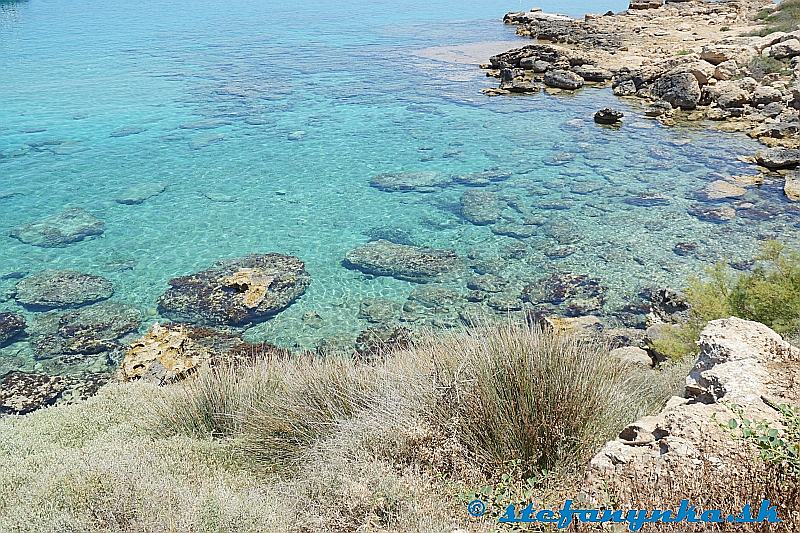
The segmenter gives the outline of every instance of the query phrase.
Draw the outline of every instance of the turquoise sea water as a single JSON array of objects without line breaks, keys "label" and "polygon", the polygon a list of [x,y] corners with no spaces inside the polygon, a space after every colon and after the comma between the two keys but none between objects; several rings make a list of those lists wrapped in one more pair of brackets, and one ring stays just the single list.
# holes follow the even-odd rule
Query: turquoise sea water
[{"label": "turquoise sea water", "polygon": [[[0,4],[0,275],[58,267],[103,275],[115,283],[115,300],[137,305],[150,322],[156,320],[156,301],[170,278],[203,269],[219,259],[272,251],[296,255],[305,261],[313,281],[303,298],[277,317],[246,332],[248,339],[312,348],[328,337],[352,337],[368,324],[357,316],[364,299],[380,297],[403,303],[415,284],[386,277],[370,278],[340,265],[346,252],[377,235],[401,235],[414,244],[455,249],[459,254],[501,259],[498,274],[524,283],[556,271],[589,274],[609,288],[607,311],[611,312],[644,287],[678,284],[714,260],[747,258],[760,238],[776,236],[791,240],[797,220],[775,182],[749,191],[744,200],[756,206],[726,225],[701,221],[687,213],[701,188],[719,177],[756,173],[754,168],[735,159],[758,148],[744,136],[662,127],[604,90],[585,90],[574,95],[488,98],[479,89],[496,85],[468,57],[485,48],[483,59],[505,47],[473,44],[516,39],[512,29],[501,24],[503,12],[521,9],[518,1],[471,2],[456,7],[442,0],[284,2],[275,0],[109,2],[94,0],[31,0]],[[466,187],[454,186],[435,192],[388,193],[369,186],[371,177],[381,172],[427,170],[459,175],[494,168],[513,174],[512,178],[489,189],[515,201],[522,212],[554,222],[576,253],[559,260],[544,255],[558,245],[551,232],[520,238],[495,235],[489,227],[472,225],[459,215],[459,200]],[[107,223],[104,236],[58,248],[38,248],[6,236],[14,228],[72,207],[82,207]],[[123,205],[114,200],[130,186],[157,182],[168,184],[165,192],[138,205]],[[543,7],[572,14],[623,8],[627,2],[574,2],[540,3]],[[607,104],[626,111],[626,124],[617,131],[595,126],[590,117]],[[33,366],[25,339],[2,349],[9,366]],[[668,204],[654,207],[633,206],[629,199],[653,191],[667,196]],[[672,250],[678,241],[698,244],[693,256],[677,256]],[[7,296],[0,307],[36,319]],[[12,290],[18,279],[0,279],[0,296]],[[447,287],[466,293],[466,279],[447,281]],[[323,318],[311,325],[301,318],[311,311]]]}]

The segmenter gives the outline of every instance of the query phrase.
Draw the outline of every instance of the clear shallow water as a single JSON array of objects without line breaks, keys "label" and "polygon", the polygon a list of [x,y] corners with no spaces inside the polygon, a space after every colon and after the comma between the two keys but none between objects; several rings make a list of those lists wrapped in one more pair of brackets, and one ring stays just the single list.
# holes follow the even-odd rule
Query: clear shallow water
[{"label": "clear shallow water", "polygon": [[[590,274],[609,289],[607,311],[612,311],[642,287],[679,283],[715,259],[748,257],[759,238],[777,236],[792,241],[797,218],[787,209],[777,182],[749,192],[745,199],[770,212],[768,221],[741,216],[726,225],[703,222],[687,214],[697,191],[713,179],[756,172],[735,158],[758,148],[746,137],[659,127],[605,91],[586,90],[574,95],[489,99],[479,89],[497,84],[469,63],[438,60],[453,45],[515,39],[512,29],[498,22],[504,12],[521,8],[518,2],[488,1],[458,8],[443,0],[383,2],[317,0],[300,7],[273,0],[135,2],[31,0],[0,5],[0,228],[4,235],[14,227],[80,206],[106,222],[104,236],[58,248],[39,248],[0,236],[0,274],[64,267],[102,275],[115,282],[115,300],[136,304],[151,322],[156,319],[156,301],[170,278],[203,269],[218,259],[271,251],[296,255],[305,261],[314,282],[301,300],[275,318],[246,332],[248,339],[311,347],[332,336],[351,338],[368,324],[357,316],[363,300],[382,296],[402,304],[416,285],[386,277],[371,278],[341,267],[344,254],[379,233],[400,230],[414,244],[454,249],[461,254],[502,260],[496,273],[523,283],[557,271]],[[555,261],[544,254],[558,243],[544,231],[523,239],[495,235],[489,227],[470,224],[459,215],[459,200],[466,187],[454,186],[432,193],[388,193],[368,186],[373,174],[395,171],[432,170],[455,176],[490,168],[512,173],[512,179],[488,188],[514,201],[527,215],[545,218],[573,235],[575,254]],[[138,205],[122,205],[113,200],[134,184],[166,182],[167,191]],[[629,118],[619,131],[595,127],[590,116],[606,104],[625,110]],[[602,6],[576,1],[541,6],[572,14],[625,7],[621,1]],[[33,366],[26,341],[2,349],[7,366]],[[653,190],[669,197],[669,205],[644,208],[625,201]],[[697,257],[673,254],[675,243],[697,242]],[[322,316],[322,324],[309,325],[301,318],[311,310]],[[466,294],[466,278],[446,282],[446,286]],[[13,289],[17,279],[0,280],[0,295]],[[0,310],[22,311],[9,297]]]}]

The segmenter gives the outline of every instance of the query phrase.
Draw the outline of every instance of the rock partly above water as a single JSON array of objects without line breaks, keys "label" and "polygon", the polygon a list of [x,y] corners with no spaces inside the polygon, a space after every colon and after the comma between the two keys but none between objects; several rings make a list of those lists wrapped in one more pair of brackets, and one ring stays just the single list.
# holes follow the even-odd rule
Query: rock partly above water
[{"label": "rock partly above water", "polygon": [[111,282],[99,276],[68,270],[47,270],[26,277],[19,281],[16,286],[15,298],[18,303],[33,309],[44,309],[76,307],[107,299],[113,295],[113,286]]},{"label": "rock partly above water", "polygon": [[131,344],[124,357],[119,370],[121,379],[126,381],[140,379],[160,385],[182,379],[199,366],[227,356],[238,345],[243,343],[239,336],[208,328],[194,327],[181,324],[172,324],[164,325],[154,324],[146,335]]},{"label": "rock partly above water", "polygon": [[159,311],[163,316],[179,321],[201,324],[240,326],[265,320],[289,306],[303,294],[311,281],[303,262],[295,257],[272,253],[253,255],[220,262],[207,270],[170,280],[170,287],[159,300]]},{"label": "rock partly above water", "polygon": [[461,267],[461,260],[454,251],[449,250],[403,245],[383,240],[379,240],[370,242],[347,253],[343,264],[348,268],[355,269],[375,276],[389,276],[399,279],[416,282],[426,282],[444,274],[457,270]]},{"label": "rock partly above water", "polygon": [[60,247],[103,234],[105,227],[104,222],[83,209],[79,208],[73,208],[52,216],[15,228],[9,235],[25,243],[42,247]]}]

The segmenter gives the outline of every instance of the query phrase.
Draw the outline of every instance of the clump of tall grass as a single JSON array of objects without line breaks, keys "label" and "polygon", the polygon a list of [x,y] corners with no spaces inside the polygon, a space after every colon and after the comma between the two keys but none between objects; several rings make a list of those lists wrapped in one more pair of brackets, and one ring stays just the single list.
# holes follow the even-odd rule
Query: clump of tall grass
[{"label": "clump of tall grass", "polygon": [[[471,456],[471,466],[488,476],[506,471],[509,464],[528,464],[522,475],[573,467],[586,461],[599,446],[640,415],[657,410],[674,390],[676,379],[658,379],[658,373],[630,368],[609,357],[607,344],[572,335],[545,332],[522,325],[506,325],[451,334],[428,335],[413,347],[371,364],[336,357],[316,358],[302,357],[201,372],[160,408],[171,431],[229,437],[239,442],[244,456],[271,468],[296,467],[316,447],[328,441],[343,441],[342,435],[356,426],[362,428],[359,446],[369,445],[369,433],[382,433],[372,452],[389,462],[406,464],[437,455],[435,450],[420,450],[425,446],[447,445]],[[464,472],[450,472],[457,479]],[[420,432],[428,437],[419,441]]]}]

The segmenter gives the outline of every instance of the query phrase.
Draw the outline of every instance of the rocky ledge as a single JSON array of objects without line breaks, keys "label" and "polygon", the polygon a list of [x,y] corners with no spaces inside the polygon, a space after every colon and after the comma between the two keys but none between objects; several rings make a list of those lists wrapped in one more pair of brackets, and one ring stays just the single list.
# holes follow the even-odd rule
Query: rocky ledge
[{"label": "rocky ledge", "polygon": [[[612,87],[615,95],[640,100],[645,106],[643,113],[667,125],[709,119],[721,130],[744,132],[774,149],[751,159],[770,170],[795,169],[800,163],[794,149],[800,148],[800,80],[800,30],[789,33],[777,32],[764,36],[753,36],[756,31],[764,28],[755,21],[759,12],[777,8],[771,0],[733,0],[725,2],[689,1],[677,2],[640,2],[619,14],[587,15],[581,20],[536,11],[507,14],[504,22],[518,26],[517,33],[537,40],[532,44],[496,55],[484,67],[502,82],[498,88],[485,90],[490,96],[544,90],[551,93],[576,90],[586,86]],[[612,115],[605,112],[601,118],[611,120]]]},{"label": "rocky ledge", "polygon": [[721,477],[741,467],[746,450],[725,424],[730,420],[738,418],[737,411],[749,419],[766,421],[776,426],[781,418],[775,407],[782,404],[798,405],[800,393],[794,386],[800,376],[800,350],[786,342],[777,334],[762,324],[735,318],[711,321],[702,332],[699,339],[700,353],[697,361],[686,380],[685,392],[682,397],[673,397],[659,414],[642,418],[625,428],[616,440],[607,443],[591,462],[585,483],[585,495],[597,502],[609,502],[609,489],[617,496],[630,490],[632,477],[636,473],[676,481],[675,486],[683,486],[697,474],[697,468],[711,468]]}]

